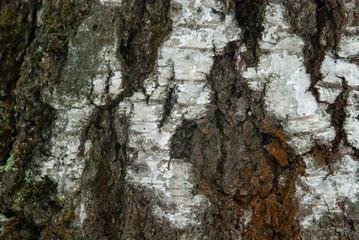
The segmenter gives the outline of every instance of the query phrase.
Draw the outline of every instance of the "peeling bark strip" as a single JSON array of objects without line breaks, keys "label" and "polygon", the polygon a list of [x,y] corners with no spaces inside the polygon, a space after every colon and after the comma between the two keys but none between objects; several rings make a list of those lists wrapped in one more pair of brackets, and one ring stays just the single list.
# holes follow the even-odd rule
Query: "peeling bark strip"
[{"label": "peeling bark strip", "polygon": [[358,239],[359,145],[359,0],[254,1],[250,0],[78,0],[20,1],[0,0],[0,111],[0,238],[9,239],[318,239]]}]

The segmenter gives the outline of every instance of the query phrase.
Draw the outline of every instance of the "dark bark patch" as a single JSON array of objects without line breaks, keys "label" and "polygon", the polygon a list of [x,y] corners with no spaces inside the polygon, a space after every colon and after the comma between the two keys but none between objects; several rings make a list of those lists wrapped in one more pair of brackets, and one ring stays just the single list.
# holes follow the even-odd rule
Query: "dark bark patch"
[{"label": "dark bark patch", "polygon": [[260,54],[259,41],[261,40],[263,28],[262,24],[264,19],[264,14],[265,10],[266,2],[265,0],[237,0],[233,1],[235,4],[236,18],[239,25],[243,31],[241,42],[245,43],[248,50],[242,55],[249,67],[251,67],[258,65]]},{"label": "dark bark patch", "polygon": [[154,69],[159,47],[166,37],[171,32],[172,26],[172,22],[169,16],[170,1],[166,0],[157,1],[149,0],[144,1],[140,0],[134,1],[126,1],[121,8],[121,16],[119,21],[120,29],[118,33],[119,39],[119,45],[118,52],[123,61],[123,77],[125,92],[125,96],[131,96],[134,91],[143,91],[143,82]]},{"label": "dark bark patch", "polygon": [[[237,239],[240,235],[245,239],[299,239],[299,228],[296,219],[297,203],[294,199],[296,176],[304,171],[302,161],[293,148],[286,143],[288,139],[280,124],[274,119],[265,114],[262,93],[254,92],[242,81],[241,73],[235,70],[235,52],[237,44],[231,42],[227,47],[223,56],[216,56],[212,70],[208,79],[214,93],[213,104],[217,109],[204,119],[184,122],[173,137],[171,147],[171,157],[183,157],[192,163],[196,181],[198,185],[195,190],[209,198],[212,205],[205,217],[204,224],[205,231],[210,239]],[[232,112],[240,111],[244,118],[234,118]],[[199,125],[206,121],[204,130]],[[237,102],[242,104],[232,104]]]},{"label": "dark bark patch", "polygon": [[343,77],[337,76],[342,79],[342,91],[337,97],[334,103],[330,105],[329,105],[327,110],[331,115],[331,122],[332,126],[334,126],[336,132],[336,136],[332,144],[333,148],[333,151],[338,151],[341,141],[343,141],[347,144],[346,134],[344,129],[343,128],[345,120],[347,116],[347,114],[345,111],[347,104],[349,93],[349,87],[347,82],[345,78]]},{"label": "dark bark patch", "polygon": [[166,121],[170,115],[173,107],[176,102],[175,90],[176,89],[172,87],[168,87],[167,92],[167,94],[163,109],[164,109],[163,112],[161,120],[159,124],[159,129],[161,129],[161,128]]},{"label": "dark bark patch", "polygon": [[30,2],[12,1],[14,2],[1,1],[0,4],[0,117],[0,165],[3,165],[9,157],[12,143],[16,134],[14,110],[15,98],[13,91],[20,76],[20,70],[23,60],[26,48],[33,39],[34,32],[35,18],[38,6],[37,2]]}]

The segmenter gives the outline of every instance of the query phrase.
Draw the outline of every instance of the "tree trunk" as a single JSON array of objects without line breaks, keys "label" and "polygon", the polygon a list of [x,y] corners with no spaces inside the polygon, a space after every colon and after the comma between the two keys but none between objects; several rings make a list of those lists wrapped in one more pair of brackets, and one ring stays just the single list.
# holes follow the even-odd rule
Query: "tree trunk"
[{"label": "tree trunk", "polygon": [[5,239],[359,239],[359,208],[357,204],[359,190],[359,0],[256,0],[92,0],[46,0],[30,1],[0,0],[0,238]]}]

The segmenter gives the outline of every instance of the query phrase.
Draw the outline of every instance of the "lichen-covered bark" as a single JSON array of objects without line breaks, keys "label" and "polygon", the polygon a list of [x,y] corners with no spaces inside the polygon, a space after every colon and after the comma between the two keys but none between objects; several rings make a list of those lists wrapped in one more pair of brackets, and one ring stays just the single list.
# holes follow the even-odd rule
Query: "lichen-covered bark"
[{"label": "lichen-covered bark", "polygon": [[358,147],[359,2],[355,0],[256,1],[246,0],[166,0],[20,1],[0,0],[0,236],[7,239],[358,239]]}]

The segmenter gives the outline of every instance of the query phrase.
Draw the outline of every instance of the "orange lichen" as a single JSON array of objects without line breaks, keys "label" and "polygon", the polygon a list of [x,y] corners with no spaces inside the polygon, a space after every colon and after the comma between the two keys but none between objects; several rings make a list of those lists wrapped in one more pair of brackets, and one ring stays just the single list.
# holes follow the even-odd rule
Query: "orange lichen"
[{"label": "orange lichen", "polygon": [[270,144],[269,148],[269,152],[279,163],[282,167],[287,165],[288,163],[288,156],[286,152],[283,149],[280,143],[278,142],[274,142]]},{"label": "orange lichen", "polygon": [[284,142],[284,141],[288,141],[289,139],[288,137],[283,130],[277,130],[275,134],[280,140]]}]

